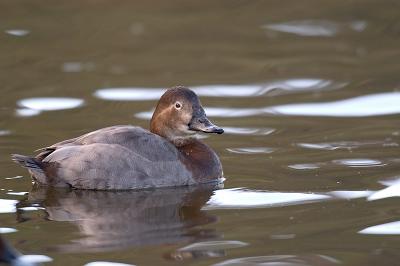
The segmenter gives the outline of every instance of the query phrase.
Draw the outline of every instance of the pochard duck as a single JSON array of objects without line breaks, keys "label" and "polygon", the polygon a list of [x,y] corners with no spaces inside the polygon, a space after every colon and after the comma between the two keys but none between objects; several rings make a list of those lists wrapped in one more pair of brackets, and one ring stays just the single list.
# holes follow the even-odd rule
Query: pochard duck
[{"label": "pochard duck", "polygon": [[109,190],[120,190],[183,186],[214,182],[219,184],[224,176],[219,158],[213,150],[195,137],[197,132],[214,133],[221,134],[225,131],[214,124],[208,119],[197,95],[188,88],[179,86],[167,90],[160,99],[153,114],[150,125],[150,131],[132,125],[118,125],[100,129],[72,139],[65,140],[40,150],[39,154],[34,157],[13,154],[12,159],[27,169],[36,183],[57,187],[70,187],[78,189]]}]

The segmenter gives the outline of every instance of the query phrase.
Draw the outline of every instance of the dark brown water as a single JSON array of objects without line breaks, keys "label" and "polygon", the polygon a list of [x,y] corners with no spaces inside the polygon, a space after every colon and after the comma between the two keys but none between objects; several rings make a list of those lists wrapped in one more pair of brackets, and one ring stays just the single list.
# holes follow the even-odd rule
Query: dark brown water
[{"label": "dark brown water", "polygon": [[[46,265],[79,265],[99,261],[146,265],[399,265],[400,213],[399,209],[400,179],[400,5],[398,1],[150,1],[88,1],[0,1],[0,210],[0,236],[23,254],[41,254],[53,259]],[[225,188],[214,192],[204,188],[187,188],[132,192],[53,191],[33,188],[28,174],[9,159],[11,153],[32,154],[35,149],[99,128],[116,124],[131,124],[147,127],[149,116],[163,88],[181,84],[192,87],[200,96],[210,118],[226,130],[226,134],[211,136],[203,140],[216,150],[221,159],[226,177]]]}]

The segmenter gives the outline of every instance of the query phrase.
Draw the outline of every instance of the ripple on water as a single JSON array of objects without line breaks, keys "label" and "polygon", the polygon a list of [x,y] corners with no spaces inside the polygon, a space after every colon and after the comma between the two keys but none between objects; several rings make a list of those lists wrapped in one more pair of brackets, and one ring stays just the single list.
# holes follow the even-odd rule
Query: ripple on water
[{"label": "ripple on water", "polygon": [[22,37],[27,35],[31,32],[29,30],[23,29],[10,29],[5,31],[7,34],[12,35],[18,37]]},{"label": "ripple on water", "polygon": [[23,107],[16,110],[17,116],[32,116],[40,114],[43,111],[49,111],[60,110],[71,109],[79,107],[84,104],[84,100],[76,98],[64,98],[48,97],[46,98],[33,98],[23,99],[17,102],[18,106]]},{"label": "ripple on water", "polygon": [[187,258],[211,258],[222,257],[226,256],[226,250],[231,249],[243,247],[250,244],[244,242],[232,240],[222,240],[220,241],[210,241],[200,242],[194,243],[184,247],[180,248],[173,252],[169,254],[169,258],[179,261],[181,261]]},{"label": "ripple on water", "polygon": [[325,266],[341,264],[341,262],[335,258],[323,255],[313,254],[308,255],[274,255],[266,256],[248,257],[232,259],[221,262],[213,265],[214,266],[224,266],[259,265],[269,265],[302,266],[307,265],[311,266],[315,265],[327,265]]},{"label": "ripple on water", "polygon": [[298,146],[304,148],[310,149],[327,150],[347,149],[351,149],[358,148],[364,146],[369,146],[380,145],[386,147],[397,147],[398,145],[399,144],[393,142],[379,141],[362,142],[356,141],[340,141],[342,142],[321,143],[301,143],[295,144]]},{"label": "ripple on water", "polygon": [[331,161],[334,163],[339,165],[343,165],[351,167],[378,167],[387,165],[378,160],[368,159],[362,158],[358,158],[360,159],[342,159]]},{"label": "ripple on water", "polygon": [[178,250],[185,251],[204,250],[208,250],[225,249],[223,250],[237,248],[247,246],[250,244],[241,241],[229,240],[222,240],[220,241],[213,241],[197,242],[181,248]]},{"label": "ripple on water", "polygon": [[353,21],[349,23],[339,23],[327,20],[299,20],[273,24],[268,24],[261,27],[267,30],[293,34],[301,36],[312,37],[319,36],[328,37],[332,37],[336,35],[341,32],[348,31],[362,32],[367,26],[367,22],[359,20],[360,21]]},{"label": "ripple on water", "polygon": [[278,95],[290,93],[325,90],[332,89],[337,89],[346,85],[348,83],[338,82],[334,82],[330,80],[311,78],[301,78],[295,79],[278,80],[255,85],[215,85],[199,86],[191,88],[200,96],[215,97],[256,97],[264,95]]},{"label": "ripple on water", "polygon": [[19,179],[24,177],[22,176],[16,176],[14,177],[9,177],[5,178],[6,180]]},{"label": "ripple on water", "polygon": [[254,128],[234,127],[223,127],[224,131],[224,133],[228,134],[237,135],[250,135],[257,136],[268,135],[274,132],[276,130],[272,128]]},{"label": "ripple on water", "polygon": [[392,222],[379,225],[368,227],[358,232],[358,233],[362,234],[366,234],[385,235],[400,235],[400,221],[394,221],[396,222]]},{"label": "ripple on water", "polygon": [[[199,96],[214,97],[256,97],[268,94],[269,95],[277,95],[289,93],[335,89],[340,88],[346,85],[346,83],[334,82],[330,80],[307,78],[301,79],[290,79],[267,82],[262,84],[246,85],[216,85],[194,86],[190,88]],[[166,90],[162,88],[151,88],[129,87],[127,88],[106,88],[100,89],[94,92],[95,97],[105,100],[128,101],[158,100]]]},{"label": "ripple on water", "polygon": [[94,261],[96,262],[91,262],[84,265],[85,266],[136,266],[132,264],[118,263],[114,262],[98,261]]},{"label": "ripple on water", "polygon": [[264,112],[286,115],[303,116],[320,116],[343,117],[362,117],[387,115],[400,113],[400,92],[387,92],[385,93],[373,94],[356,97],[348,99],[331,102],[317,103],[309,103],[289,104],[265,108]]},{"label": "ripple on water", "polygon": [[290,205],[307,203],[331,199],[332,197],[328,195],[308,193],[273,192],[263,191],[257,191],[239,188],[232,189],[223,189],[215,191],[214,194],[203,209],[228,209],[251,208],[286,206]]},{"label": "ripple on water", "polygon": [[289,168],[297,170],[311,170],[320,168],[320,164],[316,163],[308,163],[306,164],[298,164],[288,165]]},{"label": "ripple on water", "polygon": [[263,153],[264,154],[268,154],[273,152],[277,149],[266,147],[249,147],[245,148],[227,148],[226,150],[232,153],[245,154],[259,154]]}]

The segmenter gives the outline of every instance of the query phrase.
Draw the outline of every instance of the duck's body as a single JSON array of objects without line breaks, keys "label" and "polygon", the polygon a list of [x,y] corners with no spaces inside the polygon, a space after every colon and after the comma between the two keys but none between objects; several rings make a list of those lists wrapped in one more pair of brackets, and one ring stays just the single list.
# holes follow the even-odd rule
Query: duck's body
[{"label": "duck's body", "polygon": [[167,91],[159,101],[151,122],[151,132],[141,128],[128,125],[114,126],[97,130],[73,139],[66,140],[45,148],[34,158],[15,154],[12,159],[28,169],[35,181],[42,184],[60,187],[68,186],[80,189],[96,189],[100,190],[123,189],[134,189],[191,185],[200,183],[219,182],[222,177],[222,167],[217,155],[205,144],[189,135],[194,131],[201,131],[213,133],[222,133],[223,130],[215,126],[207,119],[198,99],[194,93],[186,88],[178,87]]}]

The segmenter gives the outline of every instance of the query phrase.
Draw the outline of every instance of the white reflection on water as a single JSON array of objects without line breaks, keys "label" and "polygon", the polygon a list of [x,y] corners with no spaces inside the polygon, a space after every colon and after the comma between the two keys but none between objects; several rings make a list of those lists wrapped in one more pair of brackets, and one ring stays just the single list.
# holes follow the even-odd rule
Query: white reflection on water
[{"label": "white reflection on water", "polygon": [[378,182],[382,184],[384,185],[387,186],[397,185],[396,184],[400,183],[400,178],[398,177],[393,178],[388,180],[382,180]]},{"label": "white reflection on water", "polygon": [[219,241],[211,241],[199,242],[188,245],[179,249],[181,251],[205,250],[209,251],[210,250],[219,250],[223,249],[223,250],[247,246],[250,244],[241,241],[231,240],[223,240]]},{"label": "white reflection on water", "polygon": [[19,210],[28,211],[32,211],[43,210],[46,208],[40,207],[36,207],[31,206],[27,207],[23,207],[17,209]]},{"label": "white reflection on water", "polygon": [[101,89],[97,90],[94,94],[95,97],[105,100],[128,101],[133,101],[154,100],[159,99],[165,90],[157,88],[109,88],[105,89]]},{"label": "white reflection on water", "polygon": [[50,257],[43,255],[23,255],[12,261],[12,265],[18,265],[23,266],[30,265],[34,266],[35,265],[40,265],[40,263],[50,262],[54,260]]},{"label": "white reflection on water", "polygon": [[351,149],[358,148],[364,146],[376,146],[378,145],[386,147],[395,147],[399,146],[398,144],[394,142],[380,141],[366,141],[362,142],[358,141],[339,141],[341,142],[319,143],[297,143],[296,145],[303,148],[310,149],[324,150]]},{"label": "white reflection on water", "polygon": [[16,110],[16,115],[22,117],[28,117],[38,115],[42,112],[39,110],[35,110],[27,108],[20,108]]},{"label": "white reflection on water", "polygon": [[0,234],[5,234],[10,233],[17,232],[17,230],[13,228],[4,227],[0,227]]},{"label": "white reflection on water", "polygon": [[25,191],[26,192],[7,192],[6,194],[10,195],[21,196],[27,195],[29,192]]},{"label": "white reflection on water", "polygon": [[[274,81],[262,84],[248,85],[214,85],[196,86],[190,87],[198,96],[215,97],[255,97],[268,94],[277,95],[293,92],[313,91],[327,89],[335,89],[340,88],[346,85],[346,83],[332,82],[334,81],[319,79],[305,78],[303,79],[293,79]],[[105,100],[129,101],[158,100],[166,90],[162,88],[140,88],[133,87],[129,88],[106,88],[97,90],[94,94],[95,97]]]},{"label": "white reflection on water", "polygon": [[302,21],[294,21],[283,23],[273,24],[269,24],[262,27],[266,29],[282,32],[289,33],[304,36],[326,36],[330,37],[335,35],[338,31],[338,26],[334,23],[329,21],[317,20],[306,20]]},{"label": "white reflection on water", "polygon": [[311,37],[316,36],[331,37],[337,35],[339,32],[349,30],[360,32],[364,30],[367,26],[367,21],[354,21],[350,23],[339,23],[331,21],[325,20],[301,20],[299,21],[292,21],[281,23],[263,25],[262,28],[269,30],[280,32],[289,33],[301,36],[306,36]]},{"label": "white reflection on water", "polygon": [[98,261],[94,261],[96,262],[91,262],[84,265],[85,266],[136,266],[132,264],[118,263],[114,262]]},{"label": "white reflection on water", "polygon": [[292,79],[273,81],[257,85],[210,85],[193,87],[192,89],[200,96],[219,97],[254,97],[269,94],[278,95],[293,92],[297,92],[314,91],[326,89],[336,89],[345,86],[347,83],[334,82],[330,80],[307,78],[300,79]]},{"label": "white reflection on water", "polygon": [[387,165],[378,160],[368,159],[361,158],[359,159],[346,159],[334,160],[333,163],[341,165],[345,165],[351,167],[372,167],[383,166]]},{"label": "white reflection on water", "polygon": [[223,127],[224,131],[225,134],[242,135],[252,135],[257,136],[268,135],[274,132],[276,130],[272,128],[253,128],[233,127]]},{"label": "white reflection on water", "polygon": [[[310,103],[290,104],[260,108],[233,108],[211,107],[204,108],[209,117],[244,117],[264,115],[268,114],[300,116],[317,116],[340,117],[362,117],[386,115],[396,114],[400,113],[400,92],[388,92],[386,93],[374,94],[356,97],[339,101],[319,103]],[[152,115],[153,111],[136,113],[135,117],[142,119],[150,119]]]},{"label": "white reflection on water", "polygon": [[9,177],[5,178],[6,180],[19,179],[24,177],[22,176],[13,176],[15,177]]},{"label": "white reflection on water", "polygon": [[267,191],[253,190],[242,188],[234,188],[230,189],[223,189],[214,191],[214,194],[203,208],[204,210],[223,209],[235,209],[258,208],[262,208],[279,207],[293,205],[310,203],[331,200],[340,200],[347,199],[345,200],[364,198],[369,196],[375,191],[344,191],[336,191],[312,193],[310,192],[285,192]]},{"label": "white reflection on water", "polygon": [[49,97],[45,98],[29,98],[20,100],[17,102],[18,106],[23,107],[15,111],[18,116],[32,116],[40,114],[43,111],[47,111],[60,110],[76,108],[81,106],[85,103],[83,99],[73,98],[66,98]]},{"label": "white reflection on water", "polygon": [[7,34],[19,37],[22,37],[27,35],[31,32],[29,30],[21,29],[10,29],[5,31]]},{"label": "white reflection on water", "polygon": [[210,209],[233,208],[233,209],[240,208],[248,208],[271,207],[292,205],[331,199],[329,195],[306,193],[274,192],[249,190],[240,188],[235,188],[233,189],[227,189],[217,190],[203,209]]},{"label": "white reflection on water", "polygon": [[263,154],[261,153],[268,154],[273,152],[277,149],[266,147],[248,147],[246,148],[227,148],[227,152],[228,151],[232,153],[247,154]]},{"label": "white reflection on water", "polygon": [[53,98],[49,97],[47,98],[32,98],[24,99],[17,102],[19,106],[35,110],[46,111],[59,110],[75,108],[80,106],[84,104],[84,100],[75,98]]},{"label": "white reflection on water", "polygon": [[348,99],[331,102],[317,103],[309,103],[291,104],[276,106],[264,109],[263,111],[286,115],[305,116],[320,116],[343,117],[362,117],[395,114],[400,113],[400,92],[387,92],[385,93],[373,94],[356,97]]},{"label": "white reflection on water", "polygon": [[369,196],[375,192],[372,191],[333,191],[328,193],[330,195],[331,195],[336,198],[341,199],[351,199],[364,198]]},{"label": "white reflection on water", "polygon": [[16,210],[16,205],[18,202],[17,200],[1,199],[0,200],[0,213],[14,213]]},{"label": "white reflection on water", "polygon": [[378,191],[369,196],[368,199],[369,201],[376,200],[393,197],[400,197],[400,179],[395,179],[397,180],[383,181],[379,182],[387,186],[389,186],[388,187]]},{"label": "white reflection on water", "polygon": [[314,254],[304,255],[277,255],[263,256],[249,257],[237,258],[224,261],[219,263],[213,264],[213,266],[240,266],[244,265],[257,266],[265,265],[263,266],[312,266],[323,265],[327,266],[340,264],[341,262],[335,258],[323,255]]},{"label": "white reflection on water", "polygon": [[351,167],[381,167],[387,165],[387,164],[380,161],[379,160],[363,158],[355,158],[357,159],[351,158],[353,159],[339,159],[328,162],[303,163],[297,164],[288,165],[289,168],[297,170],[309,170],[316,169],[320,168],[324,166],[329,166],[333,164],[336,165],[341,165]]},{"label": "white reflection on water", "polygon": [[395,221],[397,222],[392,222],[384,224],[373,226],[366,228],[358,232],[358,233],[363,234],[368,234],[387,235],[400,235],[400,221]]},{"label": "white reflection on water", "polygon": [[316,169],[320,168],[320,165],[317,163],[309,163],[305,164],[298,164],[288,165],[289,168],[297,170],[309,170]]}]

